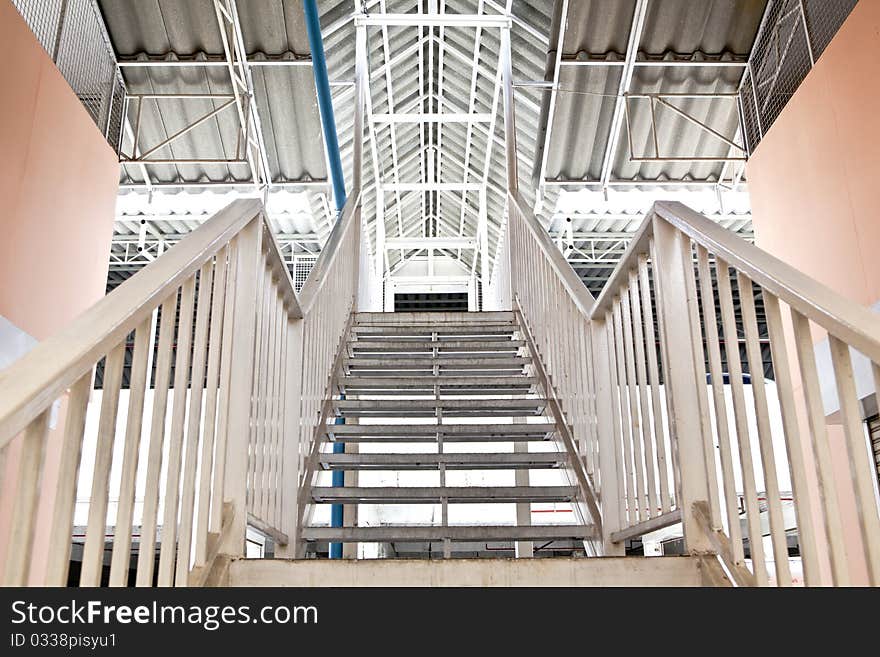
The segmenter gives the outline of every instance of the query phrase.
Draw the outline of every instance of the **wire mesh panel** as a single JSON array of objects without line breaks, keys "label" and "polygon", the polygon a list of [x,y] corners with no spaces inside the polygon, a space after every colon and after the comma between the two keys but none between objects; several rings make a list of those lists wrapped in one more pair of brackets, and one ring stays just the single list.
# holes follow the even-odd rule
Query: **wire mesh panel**
[{"label": "wire mesh panel", "polygon": [[28,24],[32,31],[48,54],[52,56],[54,52],[62,6],[65,0],[13,0],[13,4]]},{"label": "wire mesh panel", "polygon": [[777,0],[769,4],[761,29],[757,37],[748,69],[740,88],[740,99],[750,154],[775,121],[856,5],[857,0]]},{"label": "wire mesh panel", "polygon": [[97,126],[116,151],[122,126],[122,107],[125,91],[101,15],[93,0],[12,0],[15,6],[80,100]]},{"label": "wire mesh panel", "polygon": [[803,0],[807,27],[813,51],[814,57],[818,58],[824,51],[848,16],[855,7],[859,0]]},{"label": "wire mesh panel", "polygon": [[293,264],[293,278],[296,291],[299,292],[307,279],[310,272],[318,256],[295,256]]}]

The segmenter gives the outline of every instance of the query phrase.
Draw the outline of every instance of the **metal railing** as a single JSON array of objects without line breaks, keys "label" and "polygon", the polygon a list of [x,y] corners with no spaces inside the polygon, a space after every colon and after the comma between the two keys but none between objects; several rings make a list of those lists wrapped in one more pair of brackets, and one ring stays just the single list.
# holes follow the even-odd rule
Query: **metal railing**
[{"label": "metal railing", "polygon": [[[717,553],[736,584],[792,585],[788,537],[797,535],[806,585],[845,585],[855,582],[880,584],[880,510],[852,371],[856,352],[872,363],[876,383],[880,383],[880,318],[678,203],[656,203],[592,311],[593,332],[608,335],[606,375],[619,393],[598,400],[600,434],[611,426],[623,508],[604,508],[606,527],[618,525],[617,541],[662,526],[666,497],[655,482],[667,480],[671,464],[660,462],[661,444],[671,453],[674,488],[688,550]],[[835,380],[843,444],[831,442],[813,345],[825,338],[830,344],[832,367],[822,376]],[[755,312],[755,297],[764,299],[775,380],[764,379]],[[639,301],[646,332],[655,318],[659,329],[659,343],[629,327],[639,324]],[[849,470],[843,480],[832,464],[836,449],[847,453]],[[858,517],[858,529],[844,527],[842,517]],[[864,568],[866,580],[855,574]]]},{"label": "metal railing", "polygon": [[[281,483],[285,476],[283,452],[289,448],[286,408],[299,405],[289,366],[285,378],[279,372],[295,359],[295,326],[303,314],[258,201],[235,201],[92,307],[61,333],[44,342],[0,374],[0,452],[12,456],[16,496],[4,549],[3,582],[7,585],[67,583],[77,488],[89,502],[79,585],[128,584],[136,488],[142,496],[136,582],[139,586],[203,583],[216,554],[242,555],[247,522],[285,543]],[[99,360],[104,363],[104,378],[93,453],[93,467],[80,468],[94,371]],[[124,431],[120,419],[120,395],[126,343],[134,340]],[[58,398],[65,401],[60,448],[47,443],[52,405]],[[52,508],[47,545],[34,545],[37,509]],[[50,458],[59,458],[57,479],[41,487],[40,474]],[[107,526],[113,534],[109,579],[102,577]],[[118,499],[114,518],[107,512],[110,498]],[[158,539],[159,562],[155,573],[153,547]],[[155,375],[149,378],[155,345]]]},{"label": "metal railing", "polygon": [[[863,384],[858,393],[853,368],[870,371],[875,389],[880,389],[880,318],[679,203],[658,202],[643,223],[599,298],[594,302],[538,222],[514,193],[510,195],[508,261],[498,259],[493,286],[512,287],[512,307],[520,311],[538,348],[548,380],[571,431],[575,451],[582,460],[601,513],[602,553],[623,555],[625,541],[680,523],[689,553],[717,555],[730,580],[739,585],[790,585],[795,582],[790,564],[789,545],[798,545],[805,585],[880,584],[880,512],[873,464],[862,420]],[[768,328],[772,379],[766,377],[755,309],[757,299],[764,303]],[[828,362],[821,356],[823,339],[828,346]]]},{"label": "metal railing", "polygon": [[[362,245],[360,194],[350,196],[327,242],[301,291],[301,297],[305,318],[300,329],[303,346],[300,362],[295,365],[302,373],[300,396],[302,400],[296,425],[299,429],[297,464],[298,477],[287,482],[292,488],[289,494],[298,500],[295,521],[297,527],[305,526],[313,509],[307,502],[317,460],[326,440],[326,435],[322,430],[331,414],[333,377],[339,366],[353,311],[357,305]],[[297,540],[297,548],[303,548],[302,542]]]},{"label": "metal railing", "polygon": [[82,103],[96,125],[114,150],[118,150],[123,127],[123,107],[125,96],[125,86],[99,9],[93,0],[12,0],[34,34]]},{"label": "metal railing", "polygon": [[508,198],[509,216],[505,250],[509,249],[510,283],[512,308],[520,313],[527,338],[533,343],[534,352],[540,355],[536,367],[538,376],[545,381],[544,389],[548,391],[550,408],[561,428],[561,446],[571,457],[570,479],[579,486],[582,522],[591,522],[598,528],[602,522],[595,483],[597,446],[594,418],[592,379],[588,376],[591,353],[588,314],[594,300],[518,193],[510,193]]}]

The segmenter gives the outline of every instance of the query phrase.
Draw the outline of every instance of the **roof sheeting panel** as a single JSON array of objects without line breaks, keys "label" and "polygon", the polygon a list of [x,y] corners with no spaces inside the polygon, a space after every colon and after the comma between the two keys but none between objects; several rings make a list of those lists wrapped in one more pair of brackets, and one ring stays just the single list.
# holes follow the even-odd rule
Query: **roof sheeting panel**
[{"label": "roof sheeting panel", "polygon": [[[611,65],[565,66],[561,69],[557,103],[552,128],[546,176],[552,180],[599,180],[612,127],[611,123],[621,81],[622,70],[636,5],[635,0],[586,0],[570,3],[563,48],[563,59],[608,61]],[[638,52],[638,60],[741,61],[748,58],[767,0],[707,0],[697,3],[685,0],[649,0]],[[734,93],[737,89],[744,69],[737,67],[637,67],[634,73],[629,93]],[[718,180],[724,163],[632,162],[624,124],[612,165],[612,180]],[[680,157],[725,157],[730,149],[704,131],[666,109],[657,115],[661,155]],[[675,104],[730,138],[736,134],[739,118],[735,101],[681,101]],[[651,119],[648,102],[631,101],[633,136],[636,156],[654,157],[653,140],[649,135]]]},{"label": "roof sheeting panel", "polygon": [[[296,182],[327,179],[323,141],[314,137],[322,133],[311,66],[250,66],[270,172],[273,182]],[[101,0],[100,5],[115,51],[122,59],[215,60],[225,57],[213,0]],[[259,2],[238,2],[239,20],[249,59],[281,58],[291,60],[310,55],[301,2],[290,0],[263,0]],[[129,93],[232,93],[229,72],[223,67],[192,67],[170,66],[144,68],[124,67],[123,72]],[[175,141],[166,152],[176,158],[235,159],[240,121],[235,107],[223,111],[208,123]],[[216,101],[163,100],[145,104],[140,139],[141,150],[162,141],[187,124],[182,121],[196,119],[220,104]],[[190,164],[173,166],[149,165],[149,173],[155,182],[177,183],[242,182],[251,179],[248,165]],[[122,182],[142,181],[140,170],[133,165],[125,166]],[[135,113],[129,105],[129,120],[134,125]]]}]

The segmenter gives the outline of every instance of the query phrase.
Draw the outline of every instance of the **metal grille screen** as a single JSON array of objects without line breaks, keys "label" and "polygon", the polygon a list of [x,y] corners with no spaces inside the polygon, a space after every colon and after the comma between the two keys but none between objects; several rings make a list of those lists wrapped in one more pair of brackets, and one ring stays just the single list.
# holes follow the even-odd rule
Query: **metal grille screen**
[{"label": "metal grille screen", "polygon": [[754,47],[751,60],[740,90],[740,99],[749,153],[753,152],[856,5],[858,0],[771,0]]},{"label": "metal grille screen", "polygon": [[119,137],[122,128],[121,113],[125,90],[101,15],[93,0],[13,0],[14,5],[25,20],[40,43],[52,59],[114,150],[118,150]]}]

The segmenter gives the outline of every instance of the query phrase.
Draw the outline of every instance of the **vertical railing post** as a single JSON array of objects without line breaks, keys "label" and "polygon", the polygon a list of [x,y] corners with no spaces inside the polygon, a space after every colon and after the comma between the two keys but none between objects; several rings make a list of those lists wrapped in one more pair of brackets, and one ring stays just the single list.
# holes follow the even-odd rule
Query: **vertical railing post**
[{"label": "vertical railing post", "polygon": [[232,324],[232,342],[230,348],[230,392],[228,398],[226,433],[226,454],[223,490],[223,501],[231,505],[233,515],[230,528],[225,534],[219,548],[219,553],[231,556],[243,556],[245,552],[245,541],[247,521],[246,501],[248,460],[247,455],[251,416],[251,408],[255,359],[254,355],[257,311],[256,294],[261,249],[262,219],[258,214],[239,234],[235,268],[237,273],[233,294],[235,313]]},{"label": "vertical railing post", "polygon": [[[507,188],[510,194],[515,196],[518,190],[518,174],[516,150],[516,139],[514,93],[511,54],[510,27],[503,27],[501,31],[501,46],[499,55],[500,59],[499,64],[502,75],[502,89],[504,116],[505,138],[507,173]],[[510,207],[508,215],[513,211]]]},{"label": "vertical railing post", "polygon": [[666,383],[671,401],[670,415],[678,442],[678,462],[680,467],[681,507],[686,547],[692,553],[710,552],[712,548],[708,537],[694,511],[694,504],[701,503],[709,504],[710,495],[704,450],[702,407],[700,402],[698,385],[706,385],[705,366],[702,361],[697,362],[695,344],[703,344],[699,322],[694,322],[686,290],[686,268],[693,267],[689,243],[683,234],[655,215],[653,221],[656,260],[654,264],[657,301],[662,310],[663,334],[667,343],[665,352],[669,355],[666,371],[669,375]]},{"label": "vertical railing post", "polygon": [[611,388],[611,346],[608,339],[608,332],[604,321],[593,318],[590,323],[595,370],[593,372],[596,395],[597,430],[599,443],[599,464],[600,506],[602,517],[602,543],[604,556],[624,556],[624,547],[622,543],[612,543],[611,534],[622,529],[618,496],[620,476],[620,464],[617,458],[616,434],[613,427],[613,408]]},{"label": "vertical railing post", "polygon": [[303,319],[294,319],[287,322],[288,340],[288,352],[284,375],[287,379],[286,385],[283,439],[282,454],[282,520],[281,529],[288,537],[288,545],[276,547],[276,554],[280,557],[294,558],[300,539],[298,496],[300,473],[300,458],[301,448],[300,441],[303,350]]}]

